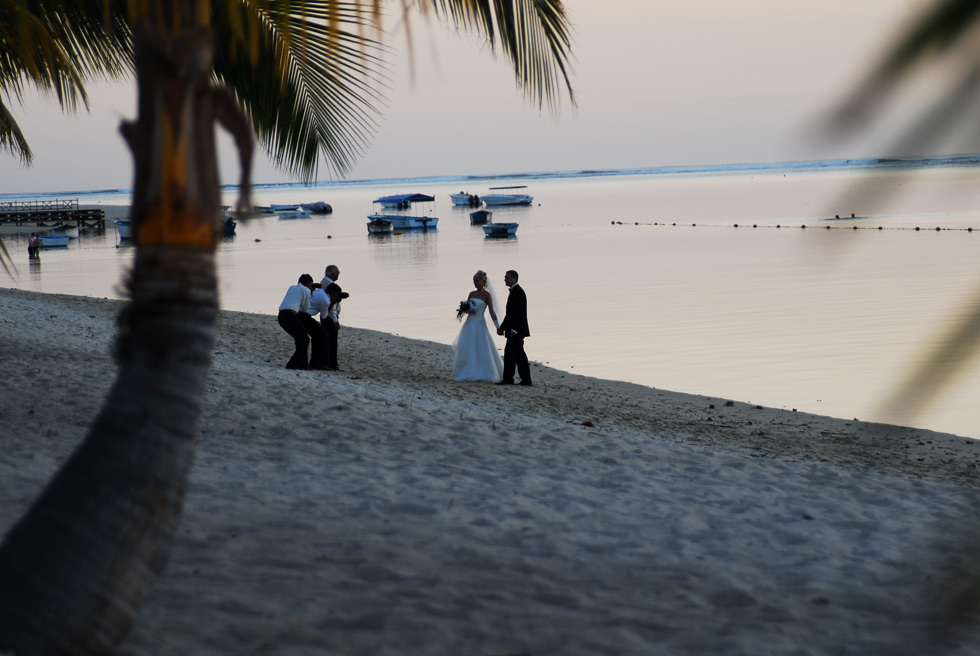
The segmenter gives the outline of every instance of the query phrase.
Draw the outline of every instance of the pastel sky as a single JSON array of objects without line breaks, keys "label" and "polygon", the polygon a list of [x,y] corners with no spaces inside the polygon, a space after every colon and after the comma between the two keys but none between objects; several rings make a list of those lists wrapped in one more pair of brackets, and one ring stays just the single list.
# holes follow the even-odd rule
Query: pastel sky
[{"label": "pastel sky", "polygon": [[[874,135],[831,146],[814,136],[818,119],[858,82],[897,31],[923,4],[914,0],[824,0],[817,2],[702,0],[566,0],[574,28],[573,84],[577,95],[577,109],[564,100],[556,117],[521,98],[508,67],[473,36],[453,33],[438,23],[414,22],[414,76],[409,73],[403,36],[392,23],[397,56],[385,117],[376,136],[350,175],[351,179],[606,169],[780,161],[884,155],[884,142]],[[34,167],[26,169],[11,155],[0,154],[0,194],[122,188],[132,187],[132,160],[117,131],[119,121],[135,115],[135,87],[130,83],[92,85],[90,112],[67,117],[54,99],[29,95],[14,111],[36,155]],[[257,183],[287,181],[288,177],[261,156],[253,177]],[[238,179],[230,149],[223,148],[222,177],[229,184]],[[321,167],[320,180],[331,179],[327,167]]]}]

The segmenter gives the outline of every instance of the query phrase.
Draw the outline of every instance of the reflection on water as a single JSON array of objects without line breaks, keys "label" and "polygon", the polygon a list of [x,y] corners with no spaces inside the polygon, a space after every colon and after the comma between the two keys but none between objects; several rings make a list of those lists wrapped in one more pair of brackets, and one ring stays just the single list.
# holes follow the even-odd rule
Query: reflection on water
[{"label": "reflection on water", "polygon": [[[374,186],[257,191],[257,204],[327,200],[334,213],[296,222],[262,218],[239,222],[237,234],[219,244],[218,263],[223,307],[274,315],[285,289],[306,272],[319,279],[327,263],[341,266],[340,284],[352,295],[344,304],[345,323],[450,344],[458,330],[454,309],[470,290],[476,269],[487,271],[504,303],[503,272],[515,268],[528,295],[531,332],[526,348],[531,359],[578,373],[635,382],[650,386],[849,418],[884,419],[874,411],[923,354],[928,352],[980,290],[976,169],[927,170],[914,180],[884,172],[870,177],[870,199],[843,195],[860,173],[835,171],[756,172],[543,180],[535,182],[533,207],[493,207],[494,221],[520,223],[516,239],[486,239],[481,226],[469,224],[469,208],[452,208],[448,194],[459,191],[459,181],[408,189],[437,196],[438,230],[369,237],[365,225],[374,199],[388,191]],[[132,261],[132,248],[118,248],[113,231],[84,238],[61,253],[43,253],[40,265],[8,284],[38,291],[114,297],[122,272]],[[980,392],[980,367],[965,367],[955,388],[911,424],[980,437],[975,400]],[[26,243],[13,236],[7,243],[19,267],[26,263]],[[826,220],[853,213],[862,218],[853,223]],[[890,199],[885,210],[874,198]]]}]

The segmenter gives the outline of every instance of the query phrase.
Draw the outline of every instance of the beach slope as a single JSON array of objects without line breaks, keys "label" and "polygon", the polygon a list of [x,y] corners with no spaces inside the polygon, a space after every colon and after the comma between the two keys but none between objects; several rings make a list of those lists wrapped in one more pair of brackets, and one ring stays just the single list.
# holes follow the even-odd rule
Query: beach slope
[{"label": "beach slope", "polygon": [[[127,656],[171,654],[420,654],[868,654],[977,653],[980,631],[968,613],[954,631],[941,623],[940,612],[973,573],[979,447],[975,440],[914,429],[836,419],[583,377],[533,364],[534,388],[453,382],[450,347],[346,326],[340,333],[340,372],[290,372],[283,367],[293,345],[272,316],[222,312],[185,513],[170,561],[120,652]],[[2,378],[0,385],[0,531],[8,530],[84,435],[115,375],[110,353],[119,301],[0,290]]]}]

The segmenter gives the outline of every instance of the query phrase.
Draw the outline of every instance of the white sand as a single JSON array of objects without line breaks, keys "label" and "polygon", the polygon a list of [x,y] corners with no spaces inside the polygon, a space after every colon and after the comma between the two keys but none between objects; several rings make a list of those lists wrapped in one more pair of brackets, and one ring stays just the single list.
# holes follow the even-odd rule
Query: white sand
[{"label": "white sand", "polygon": [[[340,373],[287,371],[283,366],[293,346],[273,317],[224,311],[184,518],[170,562],[121,651],[124,656],[262,654],[290,655],[743,654],[936,654],[975,654],[980,645],[977,621],[937,633],[937,612],[969,575],[979,549],[967,550],[978,503],[977,441],[918,430],[824,418],[577,376],[533,364],[535,388],[453,383],[450,347],[349,328],[341,330]],[[119,302],[0,290],[2,381],[0,385],[0,532],[8,529],[87,430],[115,373],[108,353]]]}]

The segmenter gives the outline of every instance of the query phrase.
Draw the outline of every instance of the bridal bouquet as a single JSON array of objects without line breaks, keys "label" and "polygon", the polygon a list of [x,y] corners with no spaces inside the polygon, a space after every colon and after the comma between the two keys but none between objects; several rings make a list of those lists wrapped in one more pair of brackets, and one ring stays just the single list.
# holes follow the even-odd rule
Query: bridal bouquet
[{"label": "bridal bouquet", "polygon": [[466,316],[473,313],[476,310],[470,300],[465,300],[461,301],[456,311],[456,317],[458,321],[462,321]]}]

